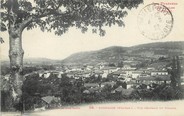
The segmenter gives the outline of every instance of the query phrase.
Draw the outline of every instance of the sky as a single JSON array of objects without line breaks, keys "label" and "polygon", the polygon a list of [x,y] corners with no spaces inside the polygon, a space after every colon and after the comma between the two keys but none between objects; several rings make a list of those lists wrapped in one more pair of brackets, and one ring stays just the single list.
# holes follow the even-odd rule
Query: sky
[{"label": "sky", "polygon": [[[178,5],[173,5],[174,9],[172,11],[173,16],[174,20],[173,28],[169,35],[162,39],[158,40],[153,40],[149,39],[142,35],[139,29],[138,28],[137,17],[142,8],[149,4],[153,2],[157,2],[160,3],[163,1],[159,0],[146,0],[143,5],[142,3],[137,9],[133,9],[130,11],[128,11],[128,15],[124,18],[125,27],[120,27],[116,26],[103,28],[106,30],[106,35],[102,37],[101,38],[98,34],[94,34],[93,35],[91,31],[89,31],[84,34],[79,30],[75,28],[70,28],[68,32],[61,36],[54,35],[54,33],[51,33],[43,32],[38,29],[28,30],[30,31],[24,30],[22,38],[23,38],[23,47],[25,54],[24,53],[24,58],[40,58],[59,59],[61,60],[69,56],[74,53],[79,52],[86,51],[97,50],[112,46],[122,46],[126,47],[131,46],[142,44],[155,42],[178,41],[184,41],[184,30],[182,26],[180,25],[184,25],[184,1],[182,0],[178,0],[174,1]],[[0,33],[6,43],[1,44],[0,54],[2,60],[7,59],[8,59],[9,43],[8,37],[8,33],[4,33]],[[166,1],[170,2],[174,2],[170,0],[169,0]],[[169,7],[172,5],[168,6]]]}]

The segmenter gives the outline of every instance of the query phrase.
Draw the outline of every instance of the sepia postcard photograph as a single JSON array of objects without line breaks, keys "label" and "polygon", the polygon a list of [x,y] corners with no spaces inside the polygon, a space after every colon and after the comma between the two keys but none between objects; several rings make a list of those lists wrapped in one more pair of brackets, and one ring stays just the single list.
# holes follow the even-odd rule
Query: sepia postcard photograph
[{"label": "sepia postcard photograph", "polygon": [[184,17],[184,0],[0,0],[0,94],[0,113],[1,116],[135,116],[184,116]]}]

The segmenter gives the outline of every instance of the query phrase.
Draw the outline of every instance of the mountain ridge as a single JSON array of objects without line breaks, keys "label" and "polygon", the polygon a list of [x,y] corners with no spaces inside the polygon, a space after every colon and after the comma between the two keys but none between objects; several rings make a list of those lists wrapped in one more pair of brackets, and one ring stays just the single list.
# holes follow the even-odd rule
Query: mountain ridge
[{"label": "mountain ridge", "polygon": [[172,42],[172,41],[170,42],[159,42],[144,44],[142,44],[134,46],[127,47],[117,46],[112,46],[98,50],[94,51],[80,52],[73,54],[63,60],[62,59],[62,63],[67,64],[87,64],[91,62],[91,63],[108,62],[114,62],[119,60],[123,60],[125,56],[130,55],[128,56],[135,55],[135,56],[146,54],[163,55],[173,55],[182,54],[184,50],[184,41]]}]

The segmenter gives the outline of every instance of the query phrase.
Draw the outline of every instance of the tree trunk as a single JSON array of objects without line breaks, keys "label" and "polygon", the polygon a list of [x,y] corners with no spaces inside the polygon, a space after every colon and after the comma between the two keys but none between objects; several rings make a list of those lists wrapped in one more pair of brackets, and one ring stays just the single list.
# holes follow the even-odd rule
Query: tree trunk
[{"label": "tree trunk", "polygon": [[22,77],[23,65],[23,56],[24,52],[22,48],[22,32],[21,30],[16,28],[12,26],[12,27],[9,28],[9,55],[10,61],[11,77],[10,81],[12,97],[13,97],[13,105],[20,103],[22,92],[23,76]]}]

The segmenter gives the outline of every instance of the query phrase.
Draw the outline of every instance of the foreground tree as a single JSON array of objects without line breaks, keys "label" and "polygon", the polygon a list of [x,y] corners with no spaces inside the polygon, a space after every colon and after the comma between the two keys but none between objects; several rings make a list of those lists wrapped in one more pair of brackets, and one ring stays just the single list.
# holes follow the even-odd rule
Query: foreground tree
[{"label": "foreground tree", "polygon": [[22,48],[22,33],[24,29],[28,29],[28,30],[39,27],[43,31],[50,31],[48,32],[54,31],[56,35],[61,35],[65,33],[70,27],[74,27],[80,28],[82,32],[86,32],[88,29],[88,27],[92,27],[92,33],[99,33],[102,37],[106,32],[101,28],[104,26],[109,26],[117,24],[120,26],[124,26],[123,17],[127,15],[127,13],[124,9],[130,9],[138,7],[139,4],[142,3],[142,0],[29,0],[1,0],[1,31],[8,31],[9,35],[9,42],[10,48],[9,53],[11,73],[11,79],[10,84],[12,85],[11,90],[14,97],[14,103],[18,103],[22,94],[21,88],[23,81],[22,75],[23,65],[23,56],[24,52]]}]

